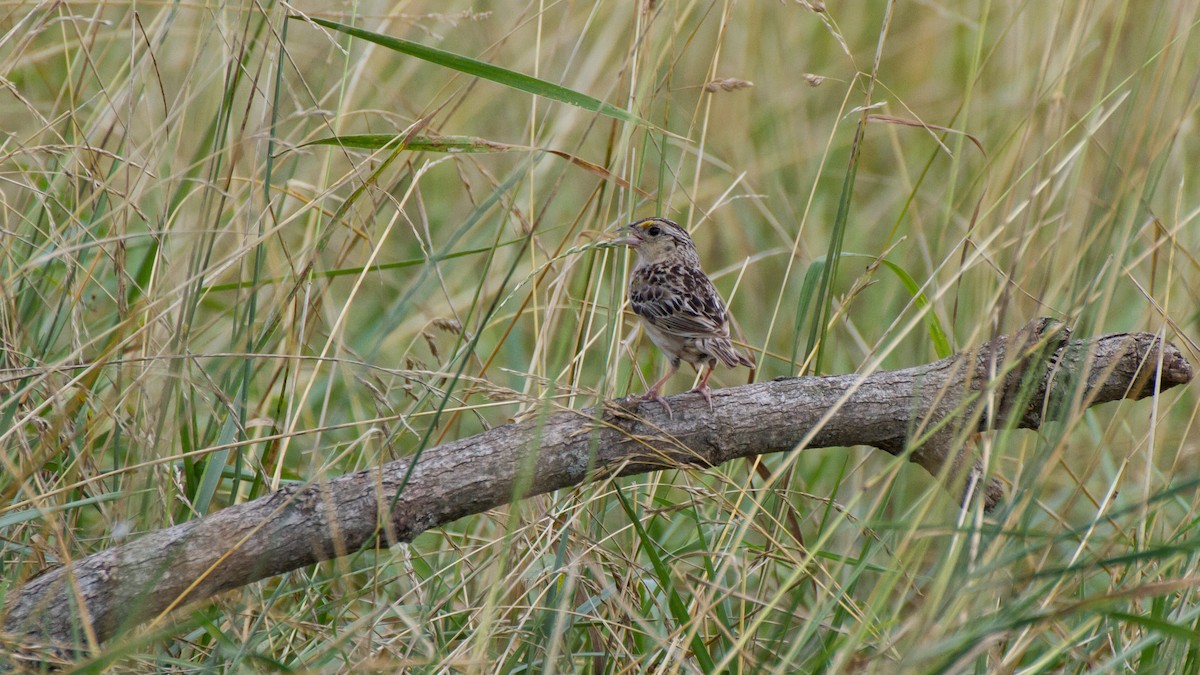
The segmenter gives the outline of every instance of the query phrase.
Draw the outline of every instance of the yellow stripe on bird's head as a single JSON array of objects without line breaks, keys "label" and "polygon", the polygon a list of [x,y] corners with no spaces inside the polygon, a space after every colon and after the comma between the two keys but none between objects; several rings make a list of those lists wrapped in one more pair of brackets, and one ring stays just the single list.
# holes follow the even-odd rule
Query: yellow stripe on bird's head
[{"label": "yellow stripe on bird's head", "polygon": [[620,241],[634,248],[638,255],[639,264],[664,262],[678,259],[682,262],[698,265],[695,246],[688,232],[673,221],[658,216],[637,221],[625,227],[630,235]]}]

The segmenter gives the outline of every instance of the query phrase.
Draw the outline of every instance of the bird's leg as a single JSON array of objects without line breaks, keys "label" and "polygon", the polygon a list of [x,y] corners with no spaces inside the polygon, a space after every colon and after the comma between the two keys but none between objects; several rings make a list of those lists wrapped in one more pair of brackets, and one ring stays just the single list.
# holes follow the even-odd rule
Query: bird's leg
[{"label": "bird's leg", "polygon": [[667,373],[650,387],[643,396],[643,400],[654,401],[659,403],[666,409],[669,417],[673,419],[673,414],[669,404],[661,395],[660,391],[663,385],[676,373],[680,366],[680,361],[672,358]]},{"label": "bird's leg", "polygon": [[713,406],[708,381],[715,369],[715,365],[709,364],[701,379],[700,383],[687,393],[698,393],[702,394],[708,404],[711,413],[713,410]]}]

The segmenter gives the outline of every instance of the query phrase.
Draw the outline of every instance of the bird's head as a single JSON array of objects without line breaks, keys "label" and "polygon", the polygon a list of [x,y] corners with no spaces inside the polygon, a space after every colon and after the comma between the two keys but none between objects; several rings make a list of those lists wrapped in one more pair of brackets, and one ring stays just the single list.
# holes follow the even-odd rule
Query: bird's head
[{"label": "bird's head", "polygon": [[663,262],[678,258],[683,262],[698,264],[698,259],[695,247],[689,234],[677,224],[664,218],[653,217],[637,221],[623,228],[628,235],[618,241],[633,248],[638,255],[639,263],[645,264]]}]

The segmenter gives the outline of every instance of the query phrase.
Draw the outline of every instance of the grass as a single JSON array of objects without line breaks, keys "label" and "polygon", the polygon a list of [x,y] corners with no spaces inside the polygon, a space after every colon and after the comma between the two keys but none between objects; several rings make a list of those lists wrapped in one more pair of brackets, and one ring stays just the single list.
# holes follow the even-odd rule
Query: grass
[{"label": "grass", "polygon": [[[842,373],[919,364],[1047,315],[1069,322],[1078,335],[1150,330],[1181,346],[1195,365],[1200,293],[1196,22],[1195,3],[872,3],[815,13],[801,3],[536,3],[520,7],[417,1],[396,8],[297,6],[325,23],[289,19],[285,6],[12,5],[2,19],[3,134],[0,166],[0,526],[3,532],[1,595],[40,570],[267,493],[280,485],[359,470],[515,419],[643,390],[664,364],[622,305],[628,255],[602,243],[604,232],[640,216],[665,215],[688,224],[736,319],[735,333],[759,358],[758,380],[803,372]],[[76,664],[82,671],[447,672],[1194,672],[1200,659],[1197,399],[1194,385],[1149,400],[1076,410],[1039,432],[995,431],[978,448],[1014,489],[999,514],[960,509],[919,469],[870,449],[812,450],[765,458],[771,481],[741,461],[706,472],[670,471],[540,496],[424,534],[407,546],[361,553],[230,592],[149,629],[129,629]],[[334,30],[335,23],[403,40],[378,44]],[[745,370],[718,372],[719,385],[744,384]],[[708,81],[752,81],[752,87],[706,90]]]}]

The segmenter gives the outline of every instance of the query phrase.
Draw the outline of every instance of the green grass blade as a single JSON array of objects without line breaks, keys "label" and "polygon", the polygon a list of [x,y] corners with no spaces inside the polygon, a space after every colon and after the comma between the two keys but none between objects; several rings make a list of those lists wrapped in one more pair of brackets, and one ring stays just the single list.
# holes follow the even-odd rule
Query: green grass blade
[{"label": "green grass blade", "polygon": [[855,180],[857,175],[859,154],[858,149],[861,145],[865,130],[865,120],[860,120],[856,132],[848,165],[844,179],[826,257],[826,265],[822,272],[817,299],[818,303],[817,320],[810,329],[807,352],[811,352],[815,346],[817,353],[813,365],[813,372],[820,375],[826,339],[829,319],[832,309],[835,292],[833,288],[837,273],[847,229]]},{"label": "green grass blade", "polygon": [[[441,152],[450,153],[476,153],[503,152],[513,150],[529,150],[527,146],[518,146],[490,141],[482,138],[470,136],[417,136],[409,139],[406,148],[411,151]],[[304,143],[298,147],[319,146],[333,146],[374,151],[394,147],[403,141],[403,135],[389,134],[353,134],[327,137]]]},{"label": "green grass blade", "polygon": [[[935,351],[939,358],[944,358],[951,355],[953,351],[945,331],[936,313],[931,310],[925,313],[924,319],[927,330],[934,345]],[[920,290],[920,286],[912,276],[899,266],[885,258],[881,258],[880,262],[897,276],[913,298],[917,306],[922,309],[930,306],[927,296]]]},{"label": "green grass blade", "polygon": [[[924,309],[930,304],[927,296],[920,289],[920,284],[904,269],[886,258],[854,253],[842,253],[843,257],[861,257],[874,259],[893,272],[905,287],[918,307]],[[931,309],[925,316],[925,322],[927,330],[934,345],[935,351],[939,358],[945,358],[953,353],[950,342],[940,320]]]},{"label": "green grass blade", "polygon": [[[488,252],[501,248],[522,243],[522,239],[513,239],[493,246],[483,247],[448,253],[427,258],[423,257],[373,265],[372,268],[378,272],[420,266]],[[312,273],[313,278],[333,279],[338,277],[358,275],[366,268],[359,266],[341,268],[330,270],[319,270]],[[216,284],[206,287],[205,292],[210,293],[236,290],[256,286],[253,280]],[[258,285],[268,285],[294,281],[293,279],[281,276],[259,280]]]},{"label": "green grass blade", "polygon": [[805,320],[811,315],[813,324],[809,328],[809,336],[815,335],[817,330],[816,323],[820,318],[818,308],[814,314],[814,302],[821,279],[824,275],[826,266],[824,255],[812,261],[807,270],[802,285],[801,291],[798,296],[795,314],[794,334],[791,357],[791,371],[792,375],[804,374],[796,372],[796,367],[799,361],[807,358],[813,347],[811,340],[802,355],[800,351],[800,345],[801,337],[804,333]]},{"label": "green grass blade", "polygon": [[1200,644],[1200,635],[1188,627],[1177,625],[1161,619],[1150,616],[1130,614],[1126,612],[1111,611],[1106,613],[1108,617],[1123,622],[1137,625],[1161,634],[1166,637],[1194,644]]},{"label": "green grass blade", "polygon": [[87,498],[76,500],[59,505],[54,505],[42,508],[25,509],[0,516],[0,530],[23,522],[27,522],[51,514],[67,511],[89,505],[123,498],[128,495],[123,492],[115,492],[96,495]]},{"label": "green grass blade", "polygon": [[643,126],[654,126],[626,111],[582,93],[544,80],[451,52],[390,36],[319,18],[308,18],[312,23],[375,43],[386,48],[479,78],[495,82],[510,88],[564,103],[623,121]]},{"label": "green grass blade", "polygon": [[[222,477],[231,450],[227,447],[213,453],[206,458],[200,483],[197,491],[193,498],[193,503],[198,514],[203,515],[207,513]],[[218,445],[227,446],[232,443],[237,435],[236,419],[231,414],[226,419],[219,437]]]}]

